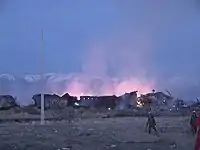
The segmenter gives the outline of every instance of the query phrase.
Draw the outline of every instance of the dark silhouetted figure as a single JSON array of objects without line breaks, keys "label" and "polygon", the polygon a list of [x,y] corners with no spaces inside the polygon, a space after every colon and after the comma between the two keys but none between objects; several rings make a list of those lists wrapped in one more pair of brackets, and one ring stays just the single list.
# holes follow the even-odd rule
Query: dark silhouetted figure
[{"label": "dark silhouetted figure", "polygon": [[196,130],[196,137],[194,150],[200,150],[200,112],[198,112],[198,115],[196,121],[196,125],[197,129]]},{"label": "dark silhouetted figure", "polygon": [[157,136],[159,136],[156,128],[156,122],[154,117],[151,113],[150,111],[148,114],[148,119],[146,125],[146,131],[148,127],[148,133],[151,134],[151,133],[152,128],[155,132]]},{"label": "dark silhouetted figure", "polygon": [[192,132],[195,136],[197,129],[196,123],[197,117],[197,116],[195,111],[193,111],[193,112],[190,119],[190,124]]}]

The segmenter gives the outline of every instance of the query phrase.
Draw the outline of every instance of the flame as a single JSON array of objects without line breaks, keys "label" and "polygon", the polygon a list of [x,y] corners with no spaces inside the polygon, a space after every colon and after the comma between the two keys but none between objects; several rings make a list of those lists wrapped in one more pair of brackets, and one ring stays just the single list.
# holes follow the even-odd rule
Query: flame
[{"label": "flame", "polygon": [[76,95],[72,94],[74,93],[69,93],[70,95],[78,97],[77,98],[77,100],[80,100],[80,97],[83,96],[94,96],[94,95],[90,93],[85,93],[87,94],[82,93],[79,95],[80,94]]},{"label": "flame", "polygon": [[137,101],[136,100],[137,104],[136,106],[141,108],[143,105],[141,101]]}]

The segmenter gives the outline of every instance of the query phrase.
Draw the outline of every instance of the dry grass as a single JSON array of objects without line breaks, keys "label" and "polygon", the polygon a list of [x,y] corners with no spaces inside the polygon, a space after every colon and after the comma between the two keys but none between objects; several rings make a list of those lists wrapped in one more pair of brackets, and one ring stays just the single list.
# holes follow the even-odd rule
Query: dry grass
[{"label": "dry grass", "polygon": [[157,137],[154,135],[149,135],[144,132],[144,126],[147,118],[141,117],[121,117],[119,118],[92,118],[77,120],[74,123],[70,124],[64,121],[58,122],[49,122],[44,126],[36,125],[39,123],[35,122],[28,124],[20,124],[12,123],[1,124],[0,141],[0,150],[15,150],[25,150],[23,149],[32,150],[36,150],[45,149],[52,150],[65,149],[69,148],[73,150],[106,150],[110,149],[121,150],[144,150],[148,149],[155,150],[168,150],[173,149],[173,144],[176,143],[177,145],[177,150],[189,150],[193,149],[193,144],[194,138],[190,132],[188,122],[190,118],[184,117],[160,117],[156,118],[158,126],[157,127],[159,132],[161,136]]}]

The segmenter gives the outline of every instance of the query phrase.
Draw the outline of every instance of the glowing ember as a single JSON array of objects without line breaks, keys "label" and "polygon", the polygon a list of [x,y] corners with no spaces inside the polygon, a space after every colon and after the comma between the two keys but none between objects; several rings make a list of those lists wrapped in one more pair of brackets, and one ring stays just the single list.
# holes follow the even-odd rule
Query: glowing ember
[{"label": "glowing ember", "polygon": [[79,106],[79,104],[77,103],[74,104],[77,106]]},{"label": "glowing ember", "polygon": [[137,101],[137,107],[141,107],[140,108],[144,105],[140,102],[142,101]]}]

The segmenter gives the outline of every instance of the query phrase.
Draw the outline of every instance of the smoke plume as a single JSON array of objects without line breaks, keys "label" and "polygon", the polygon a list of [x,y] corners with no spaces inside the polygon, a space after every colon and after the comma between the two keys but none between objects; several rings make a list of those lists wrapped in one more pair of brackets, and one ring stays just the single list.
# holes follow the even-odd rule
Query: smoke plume
[{"label": "smoke plume", "polygon": [[[70,89],[72,94],[76,89],[80,83],[80,88],[83,93],[104,94],[122,94],[130,91],[137,90],[141,93],[149,92],[154,88],[163,91],[167,89],[172,92],[173,96],[186,99],[191,99],[198,97],[199,93],[196,89],[200,87],[199,81],[196,75],[200,73],[195,69],[199,68],[198,61],[194,61],[192,57],[196,58],[200,45],[198,41],[200,30],[200,24],[199,5],[195,5],[197,1],[189,1],[185,0],[179,1],[164,1],[155,0],[150,2],[128,1],[118,1],[112,5],[117,5],[118,11],[128,19],[122,19],[119,26],[115,25],[115,28],[108,33],[105,37],[90,40],[89,44],[83,56],[82,67],[82,72],[87,79],[79,78],[80,81],[77,80],[68,85],[66,89]],[[98,78],[96,81],[97,88],[95,88],[91,85],[93,77]]]},{"label": "smoke plume", "polygon": [[[150,92],[154,89],[157,91],[164,91],[168,90],[175,97],[186,99],[194,99],[199,96],[200,82],[199,78],[200,62],[199,57],[200,41],[200,6],[198,0],[127,0],[118,0],[100,1],[88,0],[83,2],[79,1],[38,1],[32,1],[6,2],[6,5],[1,5],[5,1],[0,2],[0,9],[1,22],[0,26],[1,40],[0,48],[2,54],[0,66],[1,73],[16,74],[24,74],[29,73],[37,74],[39,69],[39,57],[41,54],[41,28],[44,27],[45,55],[45,72],[55,72],[46,76],[45,92],[57,93],[61,95],[67,91],[72,95],[79,96],[84,94],[91,95],[120,95],[131,91],[138,90],[138,94]],[[8,86],[4,93],[18,94],[23,95],[25,90],[27,91],[26,96],[39,92],[38,81],[35,83],[20,80],[10,87]],[[4,86],[8,85],[5,81]]]}]

